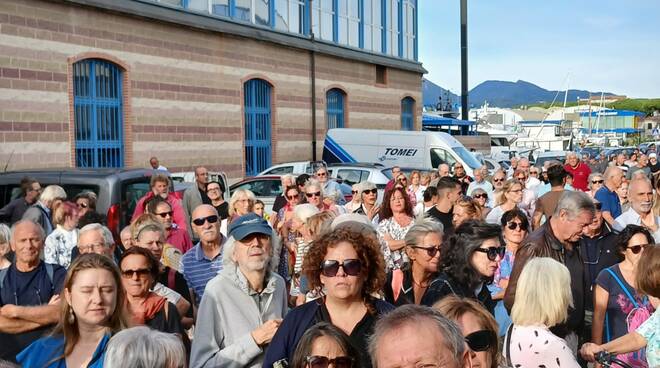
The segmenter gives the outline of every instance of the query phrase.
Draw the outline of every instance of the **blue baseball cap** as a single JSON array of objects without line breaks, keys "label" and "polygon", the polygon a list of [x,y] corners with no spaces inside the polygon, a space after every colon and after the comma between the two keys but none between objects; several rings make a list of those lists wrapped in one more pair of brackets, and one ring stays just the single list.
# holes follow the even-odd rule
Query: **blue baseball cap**
[{"label": "blue baseball cap", "polygon": [[239,217],[232,222],[229,227],[228,235],[239,241],[251,234],[263,234],[268,236],[272,236],[272,229],[265,219],[253,213],[250,213]]}]

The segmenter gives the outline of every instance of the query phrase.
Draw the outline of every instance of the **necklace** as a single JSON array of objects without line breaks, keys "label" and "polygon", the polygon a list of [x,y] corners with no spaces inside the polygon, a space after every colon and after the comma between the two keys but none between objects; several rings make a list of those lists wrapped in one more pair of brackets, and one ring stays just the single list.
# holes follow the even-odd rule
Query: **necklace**
[{"label": "necklace", "polygon": [[429,286],[428,281],[420,283],[418,283],[413,279],[412,281],[414,285],[420,288],[422,288],[424,289],[428,287]]}]

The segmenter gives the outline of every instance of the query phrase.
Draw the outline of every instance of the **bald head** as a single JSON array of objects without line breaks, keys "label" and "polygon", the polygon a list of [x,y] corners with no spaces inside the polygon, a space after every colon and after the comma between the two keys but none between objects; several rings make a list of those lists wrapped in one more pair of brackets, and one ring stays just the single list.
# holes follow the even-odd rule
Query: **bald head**
[{"label": "bald head", "polygon": [[203,204],[198,206],[193,210],[192,214],[192,218],[193,220],[201,217],[205,217],[213,215],[218,215],[218,213],[216,209],[212,206],[207,204]]}]

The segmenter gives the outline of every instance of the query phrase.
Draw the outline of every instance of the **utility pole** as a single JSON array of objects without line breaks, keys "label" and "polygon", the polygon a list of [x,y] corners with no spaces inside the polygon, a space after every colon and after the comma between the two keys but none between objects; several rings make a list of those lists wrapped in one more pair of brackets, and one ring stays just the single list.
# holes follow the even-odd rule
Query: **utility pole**
[{"label": "utility pole", "polygon": [[467,0],[460,0],[460,8],[461,26],[460,30],[461,34],[461,104],[462,106],[461,111],[463,120],[469,120],[468,109],[468,74],[467,51]]}]

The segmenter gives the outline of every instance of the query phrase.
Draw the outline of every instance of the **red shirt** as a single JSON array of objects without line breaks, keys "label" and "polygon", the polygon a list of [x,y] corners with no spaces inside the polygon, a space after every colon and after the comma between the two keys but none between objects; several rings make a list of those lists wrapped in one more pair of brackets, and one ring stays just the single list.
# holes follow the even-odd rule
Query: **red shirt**
[{"label": "red shirt", "polygon": [[577,167],[573,168],[568,164],[565,165],[565,170],[573,175],[573,188],[583,191],[588,191],[588,178],[591,173],[591,169],[583,162],[579,162]]},{"label": "red shirt", "polygon": [[177,227],[172,227],[170,231],[167,239],[167,243],[171,244],[173,246],[178,249],[184,254],[190,249],[192,248],[192,242],[189,235],[187,231]]}]

